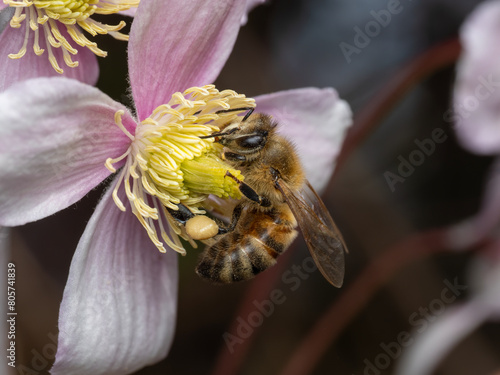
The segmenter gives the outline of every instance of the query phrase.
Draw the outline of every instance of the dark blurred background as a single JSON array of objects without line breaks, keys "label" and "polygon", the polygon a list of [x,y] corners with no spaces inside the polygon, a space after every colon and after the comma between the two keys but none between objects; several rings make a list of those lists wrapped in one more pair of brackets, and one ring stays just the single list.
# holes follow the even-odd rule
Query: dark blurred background
[{"label": "dark blurred background", "polygon": [[[451,65],[431,74],[406,93],[388,114],[343,162],[323,196],[349,247],[344,288],[337,290],[324,281],[318,272],[309,273],[298,284],[287,278],[294,265],[301,265],[309,255],[301,239],[291,248],[283,266],[274,271],[278,282],[270,289],[282,291],[283,300],[250,336],[252,343],[236,374],[276,374],[281,370],[308,331],[365,267],[396,243],[417,232],[457,222],[476,212],[491,159],[468,154],[456,142],[452,126],[443,116],[449,108],[455,68]],[[219,89],[229,88],[250,96],[299,87],[334,87],[351,106],[355,115],[361,114],[399,72],[431,47],[456,37],[461,23],[479,1],[425,0],[367,0],[349,1],[327,0],[276,0],[252,10],[247,25],[242,28],[233,52],[216,83]],[[52,217],[18,228],[14,231],[12,259],[17,263],[18,281],[19,339],[18,363],[28,367],[57,332],[57,313],[73,252],[102,191],[102,187],[93,191],[81,201]],[[457,278],[461,284],[467,284],[469,253],[447,253],[430,257],[405,267],[388,282],[342,332],[315,369],[314,374],[372,374],[365,368],[383,351],[381,344],[395,341],[401,332],[408,331],[416,339],[420,333],[411,331],[410,316],[439,297],[444,287],[443,281]],[[165,374],[212,374],[225,345],[223,337],[237,317],[238,310],[253,282],[221,287],[202,282],[194,272],[199,250],[193,250],[180,260],[180,283],[177,330],[171,351],[165,361],[137,372],[142,375]],[[488,324],[469,336],[444,359],[436,373],[444,375],[480,374],[491,375],[500,369],[500,330],[498,325]],[[127,75],[125,44],[100,36],[98,43],[110,56],[99,60],[101,70],[98,87],[112,97],[127,104]],[[396,173],[400,160],[417,148],[415,141],[430,137],[435,128],[442,128],[447,138],[402,182],[390,188],[384,173]],[[346,57],[340,45],[355,45],[356,30],[365,28],[378,12],[396,4],[398,10],[365,46]],[[392,373],[396,359],[378,373]],[[262,303],[268,296],[253,302]],[[245,322],[249,316],[238,316]],[[466,292],[457,299],[468,297]]]}]

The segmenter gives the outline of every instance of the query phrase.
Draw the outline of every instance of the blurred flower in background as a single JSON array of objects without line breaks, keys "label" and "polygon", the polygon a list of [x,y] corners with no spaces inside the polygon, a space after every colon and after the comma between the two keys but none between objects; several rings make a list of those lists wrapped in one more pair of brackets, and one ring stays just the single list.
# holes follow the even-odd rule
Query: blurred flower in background
[{"label": "blurred flower in background", "polygon": [[471,287],[469,300],[455,306],[437,319],[431,328],[424,333],[413,347],[408,351],[399,364],[397,373],[403,375],[422,375],[431,374],[443,358],[466,337],[472,332],[488,321],[498,322],[500,318],[500,238],[498,234],[500,219],[500,181],[499,177],[500,135],[500,0],[490,0],[479,5],[463,24],[460,35],[463,51],[458,64],[451,115],[454,122],[458,139],[463,147],[474,153],[496,156],[487,178],[480,209],[476,215],[451,228],[447,234],[449,246],[454,249],[461,250],[476,246],[475,257],[470,263],[469,282]]},{"label": "blurred flower in background", "polygon": [[500,186],[498,166],[500,153],[500,49],[497,35],[500,30],[500,1],[487,1],[479,6],[470,16],[464,24],[461,30],[461,39],[463,47],[463,52],[458,65],[456,82],[454,90],[453,118],[458,139],[463,147],[474,153],[484,155],[491,155],[496,157],[485,187],[482,206],[477,216],[455,228],[450,237],[456,247],[467,247],[484,239],[492,233],[500,221]]}]

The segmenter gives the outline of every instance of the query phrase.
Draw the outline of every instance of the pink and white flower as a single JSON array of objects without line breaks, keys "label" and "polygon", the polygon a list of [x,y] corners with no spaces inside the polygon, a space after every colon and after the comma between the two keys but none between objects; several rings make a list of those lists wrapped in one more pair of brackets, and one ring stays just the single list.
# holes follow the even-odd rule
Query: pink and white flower
[{"label": "pink and white flower", "polygon": [[[253,101],[229,90],[219,92],[209,84],[215,80],[230,53],[249,3],[243,0],[197,0],[187,8],[183,2],[170,2],[167,8],[162,0],[142,0],[131,29],[129,45],[129,66],[131,90],[135,106],[133,112],[97,89],[75,80],[59,77],[32,79],[13,85],[0,95],[0,226],[15,226],[46,217],[74,203],[110,176],[111,172],[123,166],[98,205],[81,238],[74,255],[60,311],[58,352],[52,374],[126,374],[165,358],[171,345],[175,326],[177,289],[177,255],[167,247],[182,251],[163,208],[170,203],[183,202],[195,206],[199,199],[195,188],[177,194],[174,181],[178,170],[166,168],[169,155],[179,154],[181,161],[174,158],[174,167],[210,152],[211,141],[199,139],[198,134],[208,134],[218,122],[236,114],[215,114],[219,109],[240,107],[243,103],[253,106]],[[324,186],[332,172],[346,129],[352,123],[350,110],[333,89],[306,88],[276,93],[255,98],[258,111],[270,114],[281,124],[281,130],[300,145],[309,142],[299,149],[310,181],[318,190]],[[169,145],[168,151],[158,143],[159,139]]]}]

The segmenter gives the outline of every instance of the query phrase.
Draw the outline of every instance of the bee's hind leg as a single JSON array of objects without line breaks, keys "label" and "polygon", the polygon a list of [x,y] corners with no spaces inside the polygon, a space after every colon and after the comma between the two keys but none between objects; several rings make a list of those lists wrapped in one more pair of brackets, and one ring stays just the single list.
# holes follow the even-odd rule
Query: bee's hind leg
[{"label": "bee's hind leg", "polygon": [[167,210],[173,218],[177,221],[182,224],[185,224],[187,221],[195,216],[186,206],[180,203],[178,205],[177,203],[178,210],[176,210],[166,207]]},{"label": "bee's hind leg", "polygon": [[[194,223],[187,224],[191,219],[196,218],[195,221],[201,217],[194,214],[183,204],[177,204],[178,210],[174,210],[168,207],[167,210],[172,216],[176,221],[185,226],[188,233],[192,238],[197,239],[206,239],[204,238],[197,238],[197,235],[204,235],[204,230],[206,234],[207,228],[214,228],[216,224],[218,229],[217,233],[212,233],[209,237],[216,235],[224,234],[228,232],[228,229],[221,226],[219,222],[213,220],[205,216],[201,224],[196,224],[195,230],[193,233],[188,227]],[[234,217],[234,210],[233,215]]]}]

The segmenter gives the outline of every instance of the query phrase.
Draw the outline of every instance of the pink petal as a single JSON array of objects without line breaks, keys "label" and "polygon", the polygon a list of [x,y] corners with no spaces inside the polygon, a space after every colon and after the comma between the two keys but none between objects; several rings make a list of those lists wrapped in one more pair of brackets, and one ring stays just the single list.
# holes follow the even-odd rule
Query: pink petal
[{"label": "pink petal", "polygon": [[134,8],[130,8],[129,10],[119,12],[119,14],[125,15],[130,17],[134,17],[136,13],[137,9],[135,6]]},{"label": "pink petal", "polygon": [[[149,239],[145,230],[131,211],[130,204],[126,204],[127,212],[121,212],[111,198],[112,189],[108,189],[89,222],[74,255],[60,310],[59,325],[59,341],[55,364],[51,371],[51,375],[118,374],[129,374],[147,365],[155,363],[165,357],[171,345],[175,328],[178,278],[177,269],[177,256],[173,250],[162,255]],[[128,202],[123,192],[119,195],[123,203]]]},{"label": "pink petal", "polygon": [[479,211],[475,216],[453,226],[448,229],[447,237],[447,241],[450,247],[454,249],[460,250],[469,248],[493,233],[500,221],[499,213],[500,211],[500,158],[497,158],[490,171],[489,178],[486,184],[481,206]]},{"label": "pink petal", "polygon": [[212,83],[218,75],[231,51],[238,33],[241,19],[245,11],[246,0],[192,0],[188,5],[181,1],[172,1],[166,7],[163,0],[142,0],[131,28],[129,46],[129,69],[132,92],[140,121],[148,117],[157,106],[168,102],[174,92],[183,91],[192,86],[200,86]]},{"label": "pink petal", "polygon": [[486,319],[488,311],[483,308],[482,304],[471,301],[465,305],[445,312],[422,333],[418,335],[415,342],[406,350],[398,363],[395,375],[425,375],[434,373],[434,369],[447,354],[464,338],[478,327]]},{"label": "pink petal", "polygon": [[492,317],[497,319],[500,318],[500,240],[498,239],[486,248],[482,248],[483,252],[475,257],[469,272],[471,283],[475,293],[474,299],[480,302],[483,306],[483,310],[489,311]]},{"label": "pink petal", "polygon": [[[67,78],[35,78],[19,83],[0,94],[0,177],[0,225],[12,226],[19,225],[48,216],[76,202],[111,174],[103,165],[108,157],[116,158],[126,151],[130,141],[114,123],[114,115],[116,111],[125,108],[95,88]],[[130,115],[125,115],[123,121],[133,130],[134,124]]]},{"label": "pink petal", "polygon": [[[2,62],[0,65],[0,92],[6,89],[13,84],[19,81],[31,78],[42,77],[61,76],[61,74],[57,73],[51,65],[48,59],[48,53],[42,31],[40,37],[40,45],[45,51],[41,56],[37,56],[33,50],[34,33],[30,32],[26,55],[19,59],[13,60],[7,57],[8,54],[14,53],[18,53],[23,44],[25,33],[25,23],[23,23],[19,29],[13,29],[8,25],[0,35],[0,57]],[[67,67],[64,62],[61,48],[51,48],[57,59],[59,65],[64,71],[63,76],[75,79],[88,84],[93,85],[97,82],[99,71],[96,57],[91,51],[86,48],[80,47],[74,42],[70,44],[79,51],[72,59],[79,62],[79,66],[74,68]],[[66,39],[71,40],[66,31],[61,27],[58,28]]]},{"label": "pink petal", "polygon": [[482,154],[500,153],[500,127],[498,123],[500,116],[500,49],[497,36],[500,32],[500,1],[488,1],[478,6],[462,27],[461,36],[464,51],[457,72],[457,80],[454,95],[454,110],[445,116],[456,121],[457,135],[463,146],[474,152]]},{"label": "pink petal", "polygon": [[15,10],[14,8],[10,7],[7,10],[7,4],[1,3],[0,4],[0,34],[3,30],[3,29],[9,25],[10,20],[14,14]]},{"label": "pink petal", "polygon": [[337,92],[332,89],[303,88],[259,96],[255,98],[257,103],[256,111],[272,115],[280,125],[279,129],[282,134],[295,143],[298,151],[301,156],[307,177],[315,189],[319,191],[325,187],[334,169],[336,160],[347,130],[352,123],[352,115],[349,105],[343,100],[339,99]]}]

